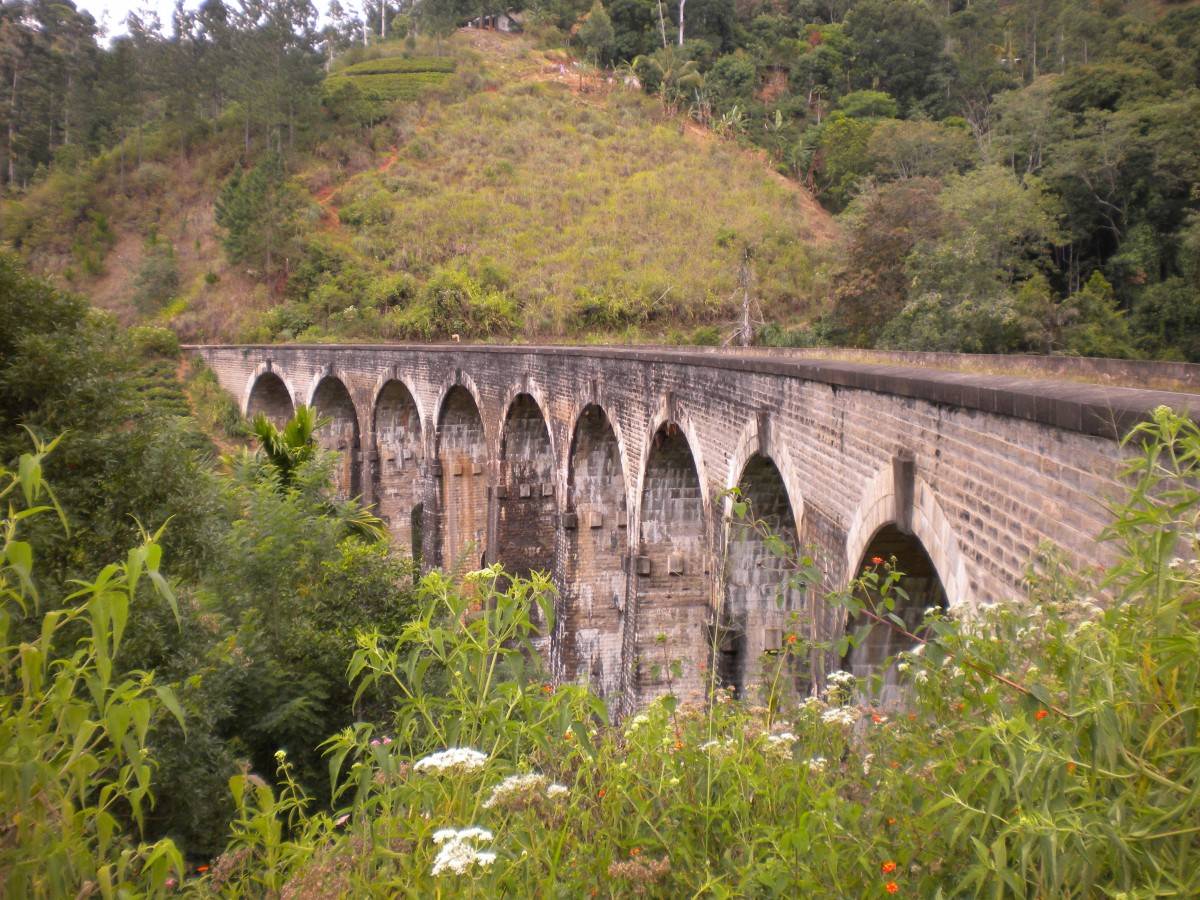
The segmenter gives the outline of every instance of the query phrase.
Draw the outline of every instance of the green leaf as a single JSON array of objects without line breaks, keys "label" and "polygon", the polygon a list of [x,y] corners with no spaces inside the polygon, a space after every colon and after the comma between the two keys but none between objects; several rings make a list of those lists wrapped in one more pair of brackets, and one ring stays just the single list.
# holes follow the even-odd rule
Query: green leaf
[{"label": "green leaf", "polygon": [[160,700],[172,714],[175,718],[186,736],[186,729],[184,713],[172,688],[167,685],[155,685],[155,691]]}]

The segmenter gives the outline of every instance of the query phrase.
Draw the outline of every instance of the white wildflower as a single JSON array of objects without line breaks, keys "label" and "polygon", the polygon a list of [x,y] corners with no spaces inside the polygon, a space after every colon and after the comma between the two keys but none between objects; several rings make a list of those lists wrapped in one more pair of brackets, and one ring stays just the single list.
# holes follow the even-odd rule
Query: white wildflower
[{"label": "white wildflower", "polygon": [[819,773],[824,772],[827,766],[827,760],[823,757],[812,757],[805,764],[811,771]]},{"label": "white wildflower", "polygon": [[483,808],[488,809],[517,798],[526,798],[529,794],[539,792],[546,784],[547,780],[546,776],[539,774],[511,775],[493,788],[491,794],[483,804]]},{"label": "white wildflower", "polygon": [[831,673],[827,678],[827,681],[832,684],[847,687],[853,687],[857,680],[853,674],[840,670]]},{"label": "white wildflower", "polygon": [[821,721],[826,724],[847,727],[852,727],[859,721],[859,714],[854,709],[843,707],[838,707],[825,711],[821,716]]},{"label": "white wildflower", "polygon": [[923,670],[922,671],[918,671],[914,677],[915,682],[922,685],[927,683],[929,678],[928,673]]},{"label": "white wildflower", "polygon": [[496,860],[496,853],[478,851],[473,843],[491,841],[494,835],[486,829],[474,827],[461,830],[449,829],[439,829],[433,836],[433,841],[441,847],[435,859],[431,874],[436,877],[447,871],[463,874],[474,865],[486,868]]},{"label": "white wildflower", "polygon": [[473,749],[456,747],[437,752],[421,759],[414,766],[415,771],[432,771],[438,773],[450,771],[468,771],[483,767],[488,759],[487,755]]},{"label": "white wildflower", "polygon": [[875,757],[875,753],[869,753],[863,758],[862,767],[862,772],[864,776],[869,776],[872,768],[872,762]]},{"label": "white wildflower", "polygon": [[795,735],[790,732],[784,732],[780,734],[772,734],[764,732],[767,752],[777,757],[790,760],[792,756],[792,746],[797,740]]},{"label": "white wildflower", "polygon": [[546,796],[552,799],[570,794],[569,790],[566,786],[556,783],[552,783],[546,789]]},{"label": "white wildflower", "polygon": [[630,735],[638,731],[641,726],[649,724],[650,720],[648,716],[644,714],[639,714],[634,717],[625,732],[626,736]]}]

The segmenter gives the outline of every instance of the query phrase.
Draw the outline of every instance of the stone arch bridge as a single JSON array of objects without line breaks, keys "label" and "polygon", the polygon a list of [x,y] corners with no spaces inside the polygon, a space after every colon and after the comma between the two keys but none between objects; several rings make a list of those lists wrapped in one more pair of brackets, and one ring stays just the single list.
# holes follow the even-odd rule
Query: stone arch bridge
[{"label": "stone arch bridge", "polygon": [[[341,452],[337,490],[373,504],[397,541],[431,566],[475,568],[498,560],[511,572],[549,571],[559,590],[557,624],[546,645],[556,678],[587,679],[618,708],[630,708],[670,689],[685,696],[699,694],[706,664],[738,691],[755,682],[761,655],[779,649],[788,632],[805,629],[822,639],[847,628],[843,613],[822,601],[823,592],[844,587],[873,557],[896,558],[911,599],[902,615],[917,623],[928,605],[962,607],[1017,594],[1028,563],[1040,543],[1053,541],[1076,564],[1098,562],[1096,537],[1107,521],[1104,502],[1118,496],[1119,437],[1161,403],[1184,411],[1195,396],[1043,379],[825,360],[789,353],[579,347],[270,345],[193,347],[247,412],[285,420],[298,404],[311,404],[333,420],[319,435],[325,447]],[[727,490],[735,485],[776,535],[810,553],[822,579],[821,590],[784,590],[785,567],[760,532],[729,524]],[[866,671],[897,649],[878,628],[871,644],[851,651],[855,658],[816,660]]]}]

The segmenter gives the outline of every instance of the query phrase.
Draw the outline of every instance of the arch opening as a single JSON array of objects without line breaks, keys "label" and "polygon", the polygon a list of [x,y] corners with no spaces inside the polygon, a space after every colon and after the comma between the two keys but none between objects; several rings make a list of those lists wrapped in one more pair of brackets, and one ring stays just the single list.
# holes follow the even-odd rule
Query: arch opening
[{"label": "arch opening", "polygon": [[563,564],[564,579],[560,594],[561,611],[558,616],[557,667],[565,680],[588,679],[601,697],[612,698],[620,691],[624,611],[627,593],[628,516],[625,473],[619,443],[612,425],[602,407],[592,404],[581,412],[574,429],[568,466],[568,507],[562,518],[564,541]]},{"label": "arch opening", "polygon": [[330,417],[331,421],[317,431],[316,438],[324,449],[338,452],[340,456],[333,478],[336,493],[343,497],[358,497],[361,493],[361,455],[359,422],[353,401],[344,383],[334,376],[327,376],[319,382],[313,396],[313,404],[319,418]]},{"label": "arch opening", "polygon": [[[727,548],[727,573],[725,596],[716,639],[716,670],[722,686],[733,690],[736,697],[745,698],[751,686],[763,679],[766,667],[773,669],[785,646],[784,640],[789,633],[808,634],[808,624],[802,618],[808,611],[803,591],[787,585],[793,568],[789,560],[773,552],[765,534],[750,523],[763,522],[773,535],[794,551],[798,544],[798,531],[794,512],[780,471],[770,458],[757,454],[748,461],[739,480],[742,500],[748,505],[747,520],[731,523]],[[797,690],[804,691],[807,674],[797,660],[787,674]]]},{"label": "arch opening", "polygon": [[438,449],[435,471],[438,481],[440,533],[437,545],[441,564],[447,568],[475,568],[477,560],[486,555],[487,517],[487,446],[482,418],[471,392],[460,386],[455,386],[447,394],[442,405],[437,433]]},{"label": "arch opening", "polygon": [[501,489],[498,493],[496,557],[510,574],[527,578],[532,571],[553,571],[555,555],[555,531],[552,517],[555,510],[554,483],[554,460],[547,423],[538,404],[530,394],[520,394],[512,403],[506,417],[501,447]]},{"label": "arch opening", "polygon": [[252,421],[260,412],[278,428],[282,428],[295,412],[291,394],[282,379],[272,372],[264,372],[256,380],[251,390],[248,401],[246,415]]},{"label": "arch opening", "polygon": [[374,410],[374,430],[377,461],[373,474],[374,492],[378,515],[387,523],[390,534],[400,547],[414,547],[413,559],[420,557],[419,530],[414,531],[413,515],[424,497],[421,473],[423,458],[422,428],[416,403],[407,387],[401,381],[389,380],[379,393]]},{"label": "arch opening", "polygon": [[[636,681],[637,699],[640,704],[671,691],[685,699],[702,699],[704,685],[697,662],[708,660],[710,595],[707,575],[706,528],[702,490],[692,450],[678,426],[667,422],[654,435],[644,477],[641,497],[639,554],[635,562],[638,591],[638,616],[635,655],[638,661]],[[683,661],[677,676],[672,670],[675,661]]]},{"label": "arch opening", "polygon": [[[917,536],[901,531],[894,523],[882,527],[869,542],[855,573],[860,573],[866,568],[876,568],[880,573],[880,582],[884,579],[885,564],[895,558],[895,569],[902,574],[899,584],[908,598],[897,595],[893,614],[900,618],[908,632],[919,636],[927,608],[948,609],[947,595],[939,575],[929,554]],[[896,665],[883,666],[887,660],[915,646],[915,642],[891,628],[876,623],[860,646],[850,648],[842,660],[842,669],[856,676],[860,691],[866,696],[883,703],[901,701],[903,690]],[[859,598],[872,610],[883,613],[883,606],[878,591],[869,590]],[[859,615],[848,622],[847,633],[852,633],[868,620]],[[873,563],[877,559],[885,562]]]}]

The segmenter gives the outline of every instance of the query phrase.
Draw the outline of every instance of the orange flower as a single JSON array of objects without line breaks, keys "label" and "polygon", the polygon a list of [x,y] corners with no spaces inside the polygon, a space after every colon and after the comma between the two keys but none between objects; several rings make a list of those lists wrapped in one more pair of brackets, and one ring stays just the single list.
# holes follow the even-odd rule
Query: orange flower
[{"label": "orange flower", "polygon": [[675,744],[675,748],[678,749],[683,749],[684,745],[684,744],[681,740],[677,740]]},{"label": "orange flower", "polygon": [[209,871],[209,866],[205,865],[197,866],[197,873],[203,873]]},{"label": "orange flower", "polygon": [[1073,774],[1077,765],[1073,762],[1070,762],[1068,768],[1069,774]]},{"label": "orange flower", "polygon": [[572,732],[569,730],[565,732],[563,736],[565,740],[572,740],[574,736]]},{"label": "orange flower", "polygon": [[881,869],[884,874],[890,874],[896,871],[897,865],[894,861],[887,861],[882,864]]},{"label": "orange flower", "polygon": [[883,718],[877,713],[873,713],[872,718],[873,722],[877,724],[883,722]]},{"label": "orange flower", "polygon": [[895,894],[899,889],[897,883],[893,881],[889,881],[885,886],[885,890],[890,894]]},{"label": "orange flower", "polygon": [[891,764],[892,768],[897,769],[898,769],[900,765],[898,761],[893,761]]},{"label": "orange flower", "polygon": [[606,793],[606,789],[602,788],[598,790],[597,795],[598,798],[602,798]]},{"label": "orange flower", "polygon": [[915,721],[917,717],[917,713],[910,713],[908,719],[909,717],[909,721]]},{"label": "orange flower", "polygon": [[544,685],[542,689],[543,693],[548,695],[554,693],[554,685],[546,684],[548,685]]},{"label": "orange flower", "polygon": [[887,819],[887,824],[890,825],[894,825],[896,821],[895,817],[891,817]]},{"label": "orange flower", "polygon": [[884,558],[877,556],[871,558],[872,564],[876,565],[880,565],[884,563]]},{"label": "orange flower", "polygon": [[641,849],[636,847],[630,850],[630,856],[633,857],[640,855]]},{"label": "orange flower", "polygon": [[798,640],[798,636],[794,634],[789,634],[785,639],[786,644],[795,644]]}]

